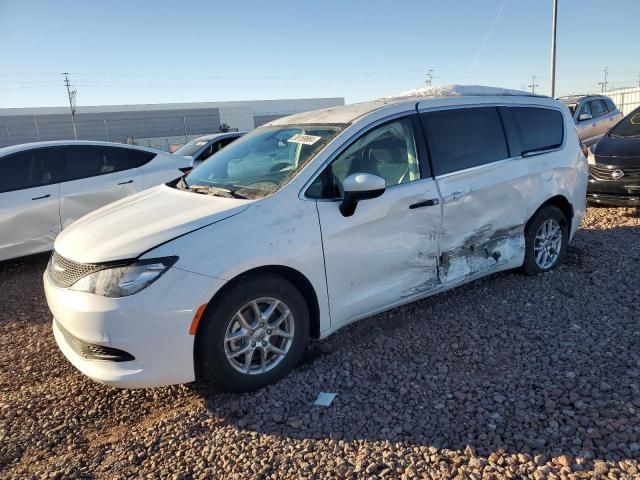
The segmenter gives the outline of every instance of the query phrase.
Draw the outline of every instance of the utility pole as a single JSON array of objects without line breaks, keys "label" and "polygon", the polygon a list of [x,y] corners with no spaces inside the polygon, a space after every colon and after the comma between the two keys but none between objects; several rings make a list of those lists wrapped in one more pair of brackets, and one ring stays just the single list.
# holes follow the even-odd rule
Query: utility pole
[{"label": "utility pole", "polygon": [[533,75],[532,78],[532,83],[527,87],[531,88],[532,95],[533,94],[535,94],[535,88],[541,85],[535,83],[536,77],[537,79],[536,75]]},{"label": "utility pole", "polygon": [[557,0],[553,0],[552,32],[551,59],[551,97],[555,99],[556,70],[556,44],[557,22]]},{"label": "utility pole", "polygon": [[427,87],[431,87],[432,85],[432,81],[434,77],[433,74],[434,70],[433,69],[429,69],[426,75],[426,77],[425,82]]},{"label": "utility pole", "polygon": [[605,81],[598,83],[602,85],[602,92],[603,94],[606,90],[607,92],[607,87],[609,82],[607,81],[608,77],[608,68],[606,65],[603,71],[604,73],[604,80]]},{"label": "utility pole", "polygon": [[75,121],[75,112],[76,98],[77,90],[70,90],[70,82],[68,77],[69,73],[65,72],[61,74],[64,75],[65,80],[64,82],[67,90],[69,102],[71,117],[74,135],[74,139],[77,140],[77,133]]}]

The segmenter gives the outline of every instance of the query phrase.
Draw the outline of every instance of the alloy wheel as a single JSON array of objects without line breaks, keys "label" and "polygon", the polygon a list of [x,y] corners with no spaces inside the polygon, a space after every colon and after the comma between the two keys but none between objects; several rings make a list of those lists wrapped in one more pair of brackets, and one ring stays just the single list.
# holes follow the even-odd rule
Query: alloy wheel
[{"label": "alloy wheel", "polygon": [[554,219],[548,219],[541,224],[536,234],[534,244],[534,257],[536,265],[542,270],[546,270],[552,267],[556,262],[560,255],[562,244],[562,232],[560,224]]},{"label": "alloy wheel", "polygon": [[290,310],[284,302],[274,298],[266,297],[252,300],[240,308],[232,317],[226,329],[224,341],[224,348],[226,357],[232,367],[241,373],[253,375],[265,373],[280,364],[287,354],[293,342],[294,333],[294,319]]}]

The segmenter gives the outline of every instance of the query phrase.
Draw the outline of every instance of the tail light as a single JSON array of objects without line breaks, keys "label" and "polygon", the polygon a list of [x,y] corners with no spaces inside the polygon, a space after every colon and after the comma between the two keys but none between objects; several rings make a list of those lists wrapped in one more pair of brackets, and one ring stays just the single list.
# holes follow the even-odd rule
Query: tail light
[{"label": "tail light", "polygon": [[583,154],[585,157],[588,157],[589,153],[588,147],[582,142],[580,142],[580,146]]},{"label": "tail light", "polygon": [[183,168],[179,168],[179,169],[182,173],[186,175],[187,174],[192,170],[192,167],[185,167]]}]

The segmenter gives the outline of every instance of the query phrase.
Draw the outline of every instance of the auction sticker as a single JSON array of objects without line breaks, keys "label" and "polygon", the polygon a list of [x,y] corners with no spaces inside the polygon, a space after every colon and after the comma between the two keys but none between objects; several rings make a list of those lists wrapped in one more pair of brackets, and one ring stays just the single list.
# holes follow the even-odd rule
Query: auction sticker
[{"label": "auction sticker", "polygon": [[307,145],[312,145],[322,138],[319,136],[300,134],[296,134],[287,140],[287,142],[302,144]]}]

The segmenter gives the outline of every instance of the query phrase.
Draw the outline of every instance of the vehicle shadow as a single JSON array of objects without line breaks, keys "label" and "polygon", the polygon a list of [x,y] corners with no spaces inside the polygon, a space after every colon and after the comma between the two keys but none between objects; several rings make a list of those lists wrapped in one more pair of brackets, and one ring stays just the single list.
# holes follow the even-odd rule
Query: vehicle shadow
[{"label": "vehicle shadow", "polygon": [[[640,225],[600,230],[579,230],[563,265],[551,273],[530,277],[511,272],[499,274],[433,297],[358,322],[326,340],[310,345],[299,368],[276,384],[255,392],[241,395],[220,392],[208,386],[194,387],[202,395],[211,414],[240,429],[299,439],[366,440],[458,450],[469,448],[483,457],[502,452],[547,457],[565,455],[581,457],[582,469],[592,469],[594,460],[640,460],[640,334],[638,296],[640,281]],[[329,408],[312,405],[320,391],[338,393]]]}]

